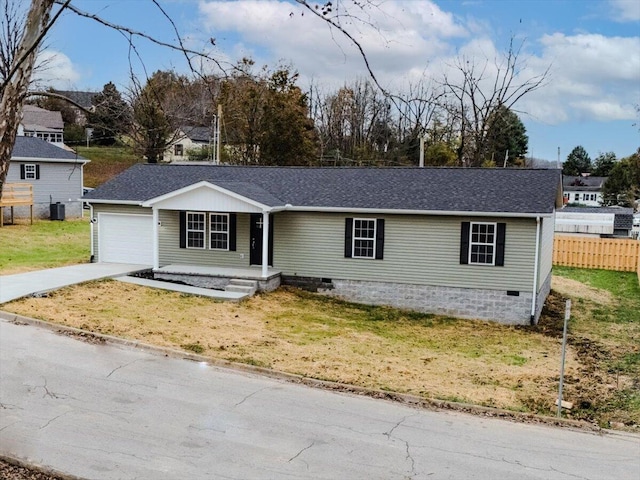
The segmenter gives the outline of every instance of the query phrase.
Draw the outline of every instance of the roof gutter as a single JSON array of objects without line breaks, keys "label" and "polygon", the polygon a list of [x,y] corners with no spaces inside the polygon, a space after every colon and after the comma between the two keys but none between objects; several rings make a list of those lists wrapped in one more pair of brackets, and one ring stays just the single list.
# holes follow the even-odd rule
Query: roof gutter
[{"label": "roof gutter", "polygon": [[344,207],[307,207],[289,205],[272,207],[269,211],[274,212],[288,211],[301,212],[351,213],[390,214],[421,215],[458,216],[488,217],[487,216],[493,217],[497,216],[511,218],[537,218],[552,217],[554,212],[544,213],[540,213],[526,212],[522,213],[510,212],[485,212],[438,210],[397,209],[352,208]]}]

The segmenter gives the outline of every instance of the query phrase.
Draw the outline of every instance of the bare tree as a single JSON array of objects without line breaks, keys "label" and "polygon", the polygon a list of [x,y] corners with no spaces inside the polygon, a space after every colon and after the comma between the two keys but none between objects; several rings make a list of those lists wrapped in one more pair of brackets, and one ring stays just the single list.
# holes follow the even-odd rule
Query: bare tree
[{"label": "bare tree", "polygon": [[512,37],[507,51],[502,59],[495,59],[492,65],[488,59],[479,65],[472,59],[458,57],[453,69],[461,78],[456,80],[449,75],[445,75],[442,84],[445,95],[444,108],[457,116],[460,129],[460,140],[458,148],[458,161],[461,166],[479,166],[486,160],[487,146],[487,137],[496,118],[495,112],[502,108],[513,110],[513,106],[525,95],[540,88],[546,84],[549,68],[542,73],[528,78],[522,78],[524,67],[521,57],[523,42],[516,46]]}]

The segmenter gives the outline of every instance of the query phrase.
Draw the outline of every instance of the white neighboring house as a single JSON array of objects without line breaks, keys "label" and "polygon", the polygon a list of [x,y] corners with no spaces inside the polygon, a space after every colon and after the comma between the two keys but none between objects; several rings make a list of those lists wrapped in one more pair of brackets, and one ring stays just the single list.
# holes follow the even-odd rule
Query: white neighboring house
[{"label": "white neighboring house", "polygon": [[18,136],[34,137],[39,138],[60,147],[65,148],[64,143],[64,121],[63,123],[61,112],[57,111],[51,111],[32,105],[24,105],[23,110],[23,118],[18,130]]},{"label": "white neighboring house", "polygon": [[165,151],[163,158],[165,162],[183,161],[188,159],[188,151],[198,149],[204,149],[211,146],[213,141],[212,133],[209,127],[187,126],[181,126],[176,135],[176,140],[173,141]]},{"label": "white neighboring house", "polygon": [[633,215],[632,227],[631,236],[636,239],[640,239],[640,212]]},{"label": "white neighboring house", "polygon": [[556,212],[555,221],[555,232],[567,235],[627,238],[632,235],[633,209],[622,207],[566,207]]},{"label": "white neighboring house", "polygon": [[563,176],[563,195],[565,204],[579,204],[590,207],[597,207],[601,206],[602,198],[602,188],[608,177],[582,176]]}]

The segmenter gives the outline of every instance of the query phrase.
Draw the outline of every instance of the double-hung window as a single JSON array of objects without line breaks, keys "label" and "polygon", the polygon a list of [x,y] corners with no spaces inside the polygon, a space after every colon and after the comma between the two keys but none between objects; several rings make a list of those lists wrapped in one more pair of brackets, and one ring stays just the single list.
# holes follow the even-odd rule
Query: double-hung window
[{"label": "double-hung window", "polygon": [[187,212],[186,217],[186,248],[203,249],[205,248],[206,216],[205,213],[201,212]]},{"label": "double-hung window", "polygon": [[37,179],[36,170],[36,165],[34,164],[25,164],[24,167],[24,178],[27,179]]},{"label": "double-hung window", "polygon": [[209,223],[210,227],[210,249],[229,250],[229,214],[211,213],[209,217],[210,221]]},{"label": "double-hung window", "polygon": [[353,221],[353,258],[375,258],[376,246],[376,219],[359,219],[355,218]]},{"label": "double-hung window", "polygon": [[471,232],[469,254],[469,264],[495,265],[496,238],[496,223],[477,223],[471,222]]}]

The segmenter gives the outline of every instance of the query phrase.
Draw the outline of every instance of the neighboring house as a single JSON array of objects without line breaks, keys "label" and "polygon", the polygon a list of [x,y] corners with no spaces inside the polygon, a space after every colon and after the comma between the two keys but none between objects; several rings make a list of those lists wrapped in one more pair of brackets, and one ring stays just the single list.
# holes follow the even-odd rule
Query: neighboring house
[{"label": "neighboring house", "polygon": [[637,214],[634,214],[632,222],[633,222],[631,237],[636,239],[640,239],[640,213],[635,213]]},{"label": "neighboring house", "polygon": [[[72,152],[59,148],[41,139],[28,137],[16,137],[6,180],[7,184],[26,183],[33,185],[34,209],[34,215],[41,218],[50,218],[50,204],[59,202],[64,205],[66,217],[82,217],[82,202],[78,199],[82,196],[83,168],[88,161]],[[16,217],[29,217],[29,207],[15,207]]]},{"label": "neighboring house", "polygon": [[163,160],[167,162],[188,160],[188,151],[197,149],[200,150],[208,147],[213,143],[213,138],[210,127],[182,126],[175,135],[176,139],[171,143],[165,152]]},{"label": "neighboring house", "polygon": [[60,111],[51,111],[32,105],[24,105],[23,110],[23,118],[19,127],[18,132],[18,136],[34,137],[39,138],[60,147],[64,147],[64,125]]},{"label": "neighboring house", "polygon": [[610,237],[618,237],[627,238],[631,236],[632,225],[633,221],[633,209],[621,207],[566,207],[556,212],[556,220],[555,231],[558,233],[585,236]]},{"label": "neighboring house", "polygon": [[[71,100],[88,111],[93,111],[95,107],[93,105],[92,100],[100,92],[82,91],[74,91],[54,90],[54,92]],[[80,125],[85,125],[87,120],[85,111],[72,104],[69,104],[74,111],[76,116],[76,123]]]},{"label": "neighboring house", "polygon": [[579,204],[591,207],[597,207],[601,206],[602,198],[602,188],[608,177],[582,176],[563,176],[563,195],[565,204]]},{"label": "neighboring house", "polygon": [[485,319],[514,324],[536,323],[550,288],[555,208],[562,206],[561,181],[559,170],[418,168],[322,168],[252,167],[176,164],[138,164],[83,197],[92,206],[92,253],[96,261],[149,264],[157,277],[175,279],[194,285],[222,288],[233,278],[257,279],[261,290],[271,290],[281,283],[309,288],[352,301],[393,306],[460,317]]}]

